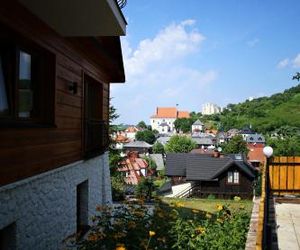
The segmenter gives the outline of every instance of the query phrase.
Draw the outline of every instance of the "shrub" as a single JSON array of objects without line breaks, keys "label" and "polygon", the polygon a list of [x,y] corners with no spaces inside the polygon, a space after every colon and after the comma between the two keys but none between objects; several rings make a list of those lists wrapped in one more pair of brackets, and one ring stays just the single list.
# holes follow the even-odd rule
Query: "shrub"
[{"label": "shrub", "polygon": [[95,224],[88,235],[86,240],[82,241],[80,245],[80,250],[91,250],[102,249],[106,250],[115,249],[125,249],[129,250],[142,249],[176,249],[180,250],[191,249],[199,250],[204,249],[244,249],[249,220],[249,215],[242,207],[233,213],[229,207],[219,204],[217,213],[208,213],[197,210],[191,210],[184,207],[184,203],[178,202],[169,206],[164,203],[157,201],[154,206],[145,206],[141,200],[136,203],[128,203],[124,205],[115,207],[113,209],[105,207],[98,207],[98,213],[93,219]]}]

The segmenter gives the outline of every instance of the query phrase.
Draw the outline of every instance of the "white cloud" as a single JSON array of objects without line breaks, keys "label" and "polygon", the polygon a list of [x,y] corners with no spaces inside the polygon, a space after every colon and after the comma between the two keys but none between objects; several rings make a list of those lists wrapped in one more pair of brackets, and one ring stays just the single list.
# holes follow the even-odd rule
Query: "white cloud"
[{"label": "white cloud", "polygon": [[300,53],[293,59],[292,64],[294,68],[300,68]]},{"label": "white cloud", "polygon": [[131,47],[128,38],[122,38],[122,45],[126,79],[126,83],[121,85],[111,85],[113,99],[113,103],[121,115],[120,120],[130,123],[151,117],[157,106],[171,106],[177,103],[184,104],[188,107],[191,102],[201,104],[199,98],[199,94],[213,82],[217,79],[218,73],[214,70],[201,70],[199,65],[195,68],[190,66],[190,60],[201,52],[201,46],[206,39],[204,35],[195,28],[196,21],[189,19],[177,24],[173,23],[161,30],[152,38],[148,38],[140,41],[135,49]]},{"label": "white cloud", "polygon": [[286,58],[282,60],[277,64],[277,68],[280,69],[286,68],[289,64],[290,62],[289,58]]},{"label": "white cloud", "polygon": [[299,53],[294,57],[296,58],[290,59],[291,58],[286,58],[282,60],[277,64],[277,68],[280,69],[286,68],[287,67],[300,68],[300,53]]},{"label": "white cloud", "polygon": [[257,45],[259,43],[260,39],[256,38],[253,39],[248,41],[247,44],[248,46],[252,48],[253,47]]}]

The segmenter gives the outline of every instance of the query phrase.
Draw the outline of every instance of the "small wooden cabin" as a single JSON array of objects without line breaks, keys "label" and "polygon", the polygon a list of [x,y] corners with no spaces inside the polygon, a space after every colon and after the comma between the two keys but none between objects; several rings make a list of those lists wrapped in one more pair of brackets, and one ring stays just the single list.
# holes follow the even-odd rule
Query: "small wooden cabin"
[{"label": "small wooden cabin", "polygon": [[209,195],[213,195],[222,198],[230,198],[237,196],[248,198],[252,197],[253,191],[253,182],[255,178],[255,169],[238,155],[226,156],[217,158],[210,155],[206,155],[185,153],[173,153],[167,154],[166,169],[166,175],[172,179],[172,184],[175,185],[182,183],[177,180],[182,180],[193,183],[191,192],[193,196],[202,197],[206,197]]}]

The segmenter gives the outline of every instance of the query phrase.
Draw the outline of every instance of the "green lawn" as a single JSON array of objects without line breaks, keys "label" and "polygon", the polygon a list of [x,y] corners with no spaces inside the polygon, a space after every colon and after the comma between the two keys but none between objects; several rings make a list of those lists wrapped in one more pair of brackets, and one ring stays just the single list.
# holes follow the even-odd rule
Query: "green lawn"
[{"label": "green lawn", "polygon": [[181,198],[162,198],[162,201],[167,202],[165,203],[172,204],[181,203],[183,207],[190,209],[200,210],[203,211],[213,213],[217,211],[217,205],[224,205],[229,206],[232,210],[236,210],[240,208],[240,207],[244,207],[246,211],[250,214],[251,214],[253,204],[252,200],[244,200],[236,201],[232,200],[214,199],[206,199],[186,198],[187,199]]}]

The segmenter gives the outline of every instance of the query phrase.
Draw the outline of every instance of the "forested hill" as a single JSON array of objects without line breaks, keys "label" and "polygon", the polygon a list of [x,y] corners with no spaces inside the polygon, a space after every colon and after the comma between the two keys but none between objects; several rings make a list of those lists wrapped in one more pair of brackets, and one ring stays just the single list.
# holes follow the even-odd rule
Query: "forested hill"
[{"label": "forested hill", "polygon": [[248,100],[242,103],[236,104],[229,104],[224,110],[221,115],[213,118],[214,121],[218,120],[220,128],[226,131],[231,128],[236,128],[241,129],[242,127],[251,125],[254,130],[264,133],[269,133],[276,132],[280,134],[292,133],[299,133],[300,127],[300,84],[296,86],[286,90],[282,93],[278,93],[271,96],[258,98],[251,101]]}]

